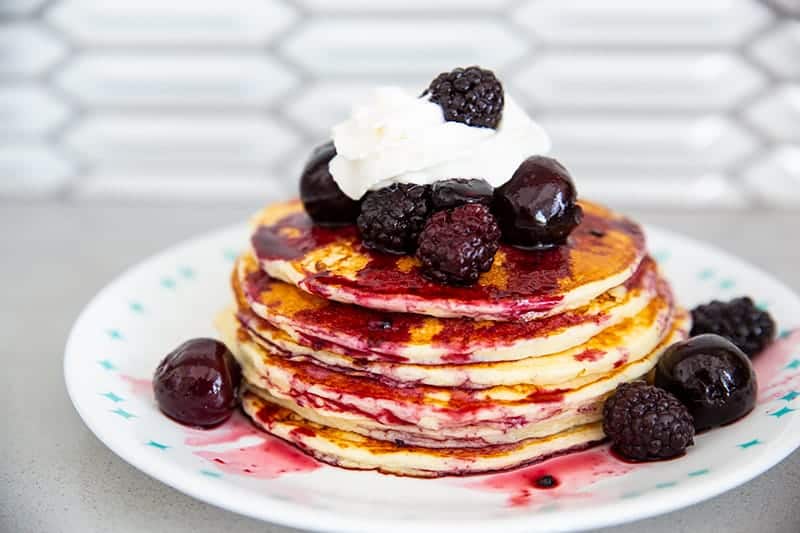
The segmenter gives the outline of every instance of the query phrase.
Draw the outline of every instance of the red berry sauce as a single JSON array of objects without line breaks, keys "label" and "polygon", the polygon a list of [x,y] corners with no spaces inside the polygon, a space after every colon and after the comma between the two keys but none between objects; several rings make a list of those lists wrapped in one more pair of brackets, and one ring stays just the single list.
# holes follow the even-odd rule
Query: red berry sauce
[{"label": "red berry sauce", "polygon": [[508,472],[490,475],[477,482],[471,482],[467,484],[469,488],[503,493],[507,494],[507,502],[510,507],[526,507],[532,504],[547,502],[554,499],[573,498],[586,498],[590,495],[581,491],[601,479],[625,474],[633,469],[633,465],[621,462],[614,458],[605,447],[583,451],[576,451],[558,456],[533,465]]},{"label": "red berry sauce", "polygon": [[275,223],[259,226],[250,241],[259,259],[291,261],[308,258],[308,254],[333,243],[351,247],[354,254],[367,259],[367,264],[358,270],[353,279],[325,270],[309,272],[301,284],[305,289],[322,296],[329,296],[333,290],[346,290],[360,303],[364,304],[381,295],[391,295],[462,302],[488,302],[505,304],[510,318],[532,311],[543,312],[557,305],[570,290],[590,282],[605,279],[638,264],[644,253],[644,236],[640,227],[630,220],[617,217],[600,207],[584,203],[585,216],[582,223],[572,234],[565,245],[543,250],[522,250],[502,244],[492,270],[481,277],[478,284],[467,287],[448,286],[429,281],[421,274],[418,261],[408,256],[384,254],[368,250],[362,246],[355,226],[326,228],[314,225],[298,203],[295,210]]}]

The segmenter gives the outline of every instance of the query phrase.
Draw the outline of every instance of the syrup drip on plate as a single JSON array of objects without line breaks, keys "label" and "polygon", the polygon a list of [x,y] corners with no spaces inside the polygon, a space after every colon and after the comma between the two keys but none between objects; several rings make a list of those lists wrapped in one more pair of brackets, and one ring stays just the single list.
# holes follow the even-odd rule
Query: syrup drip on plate
[{"label": "syrup drip on plate", "polygon": [[288,443],[259,431],[242,414],[237,412],[225,423],[212,431],[190,430],[193,434],[188,436],[184,442],[191,447],[211,447],[215,449],[195,450],[193,454],[208,461],[224,473],[247,476],[259,479],[274,479],[284,474],[292,473],[309,472],[317,469],[322,465],[315,460]]},{"label": "syrup drip on plate", "polygon": [[132,394],[138,397],[142,398],[153,399],[153,385],[151,379],[143,378],[138,378],[126,375],[120,375],[120,378],[127,383]]},{"label": "syrup drip on plate", "polygon": [[289,473],[309,472],[318,469],[321,465],[309,456],[278,439],[268,441],[261,445],[222,452],[196,451],[194,454],[214,463],[216,468],[228,474],[243,475],[259,479],[274,479]]},{"label": "syrup drip on plate", "polygon": [[600,480],[625,474],[631,471],[636,466],[618,460],[609,453],[608,448],[605,447],[566,454],[533,465],[508,472],[490,475],[477,482],[468,483],[468,488],[494,492],[501,492],[507,494],[507,504],[511,507],[526,507],[535,503],[545,503],[555,499],[572,498],[587,498],[591,496],[585,488]]},{"label": "syrup drip on plate", "polygon": [[[183,430],[185,435],[184,444],[194,449],[193,454],[206,460],[217,469],[227,474],[248,476],[260,479],[274,479],[284,474],[292,473],[309,472],[320,468],[321,464],[291,445],[258,429],[243,415],[237,411],[225,422],[211,429],[206,430],[175,424]],[[153,399],[152,383],[150,379],[121,375],[121,379],[130,385],[131,394],[148,401]]]},{"label": "syrup drip on plate", "polygon": [[761,353],[753,357],[752,360],[759,384],[759,403],[764,403],[775,399],[800,386],[800,367],[793,369],[786,367],[791,363],[792,357],[800,346],[800,329],[794,329],[781,338],[777,339]]}]

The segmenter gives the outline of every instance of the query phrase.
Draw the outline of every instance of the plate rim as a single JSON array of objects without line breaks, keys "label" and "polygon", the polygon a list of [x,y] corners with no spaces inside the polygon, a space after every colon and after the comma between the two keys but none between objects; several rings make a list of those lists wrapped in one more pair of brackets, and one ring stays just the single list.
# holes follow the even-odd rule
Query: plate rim
[{"label": "plate rim", "polygon": [[[558,511],[481,519],[384,519],[371,516],[355,516],[322,509],[314,509],[302,504],[285,501],[261,494],[271,504],[260,508],[247,504],[251,490],[229,484],[224,491],[219,490],[219,483],[196,474],[191,474],[164,458],[146,455],[144,450],[139,451],[112,431],[101,428],[98,421],[88,414],[76,392],[78,355],[75,347],[92,310],[123,281],[152,263],[208,240],[219,239],[238,233],[246,237],[247,223],[237,223],[184,239],[142,259],[118,273],[108,282],[83,306],[68,335],[63,358],[64,379],[69,399],[83,422],[96,438],[120,459],[152,478],[200,501],[225,510],[278,525],[323,532],[380,531],[406,533],[410,527],[419,533],[468,532],[483,532],[488,524],[503,527],[511,533],[539,530],[556,531],[578,531],[588,528],[600,528],[623,524],[661,515],[711,499],[748,482],[780,463],[800,446],[800,433],[785,432],[778,441],[769,442],[762,452],[747,464],[747,469],[737,468],[715,474],[714,482],[669,488],[634,499],[605,502],[602,507],[583,510]],[[724,260],[744,265],[760,276],[768,279],[800,306],[800,296],[781,280],[761,268],[713,244],[656,225],[642,224],[646,235],[660,234],[669,239],[681,240],[702,248]],[[570,524],[558,523],[566,513],[570,516]]]}]

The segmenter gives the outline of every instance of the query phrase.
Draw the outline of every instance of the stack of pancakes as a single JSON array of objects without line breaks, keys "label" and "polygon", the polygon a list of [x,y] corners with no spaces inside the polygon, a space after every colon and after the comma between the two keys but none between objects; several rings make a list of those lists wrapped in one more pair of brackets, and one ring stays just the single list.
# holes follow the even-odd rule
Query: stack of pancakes
[{"label": "stack of pancakes", "polygon": [[637,224],[600,206],[583,201],[584,219],[563,247],[531,252],[501,245],[492,268],[472,287],[439,285],[423,278],[414,256],[392,256],[364,249],[354,227],[326,228],[313,225],[298,201],[270,206],[255,217],[251,248],[237,260],[231,279],[236,305],[222,314],[217,324],[242,367],[244,377],[243,408],[255,424],[323,461],[340,466],[416,476],[458,475],[507,469],[602,441],[602,403],[619,383],[645,378],[667,346],[688,336],[688,314],[676,306],[669,286],[646,251],[644,235]]}]

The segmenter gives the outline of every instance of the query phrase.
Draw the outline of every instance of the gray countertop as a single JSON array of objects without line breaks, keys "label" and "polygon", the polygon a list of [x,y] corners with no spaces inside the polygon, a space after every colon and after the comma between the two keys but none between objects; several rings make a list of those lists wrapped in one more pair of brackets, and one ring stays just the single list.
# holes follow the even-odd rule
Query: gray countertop
[{"label": "gray countertop", "polygon": [[[62,377],[62,359],[65,340],[74,319],[93,294],[127,266],[183,238],[244,219],[255,207],[165,207],[38,205],[18,206],[0,204],[0,297],[0,344],[3,348],[3,369],[0,373],[0,411],[4,425],[0,437],[0,532],[137,532],[141,531],[210,532],[288,532],[286,528],[268,525],[201,503],[152,479],[120,460],[93,436],[79,418],[68,399]],[[613,529],[618,532],[728,531],[735,532],[796,533],[800,530],[800,452],[796,452],[785,461],[748,484],[709,501],[663,516]],[[672,229],[716,244],[756,264],[800,291],[800,248],[796,234],[800,227],[800,214],[719,213],[693,214],[632,212],[639,220]]]}]

